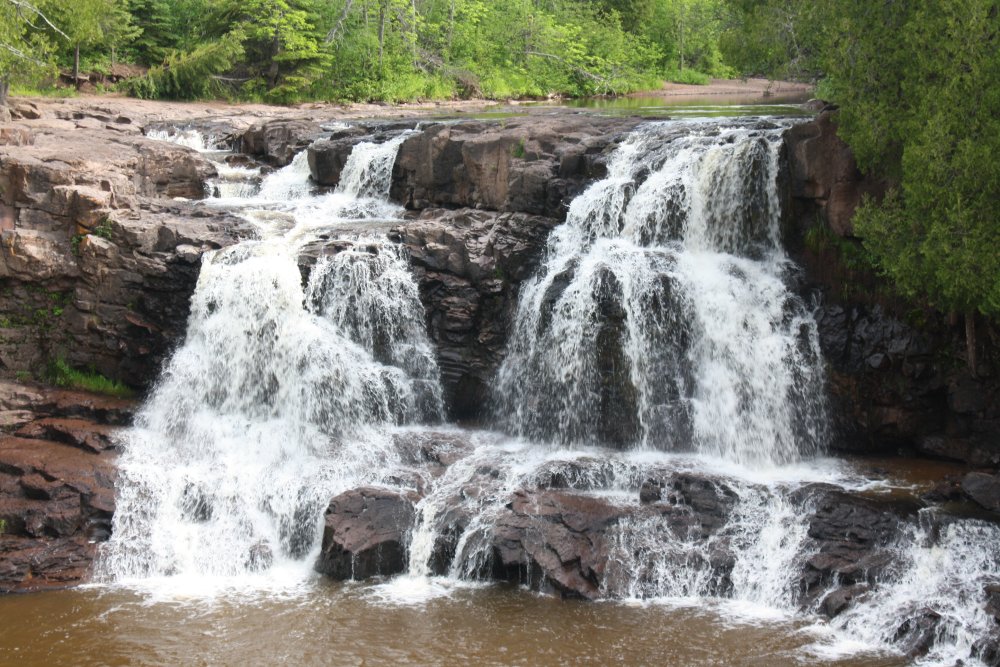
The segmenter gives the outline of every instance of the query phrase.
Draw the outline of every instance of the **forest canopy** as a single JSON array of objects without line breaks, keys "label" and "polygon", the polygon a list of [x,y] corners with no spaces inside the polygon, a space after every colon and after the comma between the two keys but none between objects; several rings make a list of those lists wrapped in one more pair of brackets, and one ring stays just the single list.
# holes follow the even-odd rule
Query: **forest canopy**
[{"label": "forest canopy", "polygon": [[[225,97],[230,99],[290,102],[314,99],[345,101],[396,101],[466,97],[500,98],[613,94],[658,87],[664,79],[701,82],[712,76],[732,76],[739,73],[726,63],[721,47],[723,35],[737,17],[729,0],[75,0],[0,0],[0,41],[7,55],[0,61],[0,79],[20,81],[52,74],[51,65],[69,69],[79,57],[83,71],[108,72],[121,61],[148,68],[148,75],[124,84],[133,95],[155,98]],[[10,49],[33,55],[35,68],[26,68]],[[44,14],[52,23],[32,19]]]}]

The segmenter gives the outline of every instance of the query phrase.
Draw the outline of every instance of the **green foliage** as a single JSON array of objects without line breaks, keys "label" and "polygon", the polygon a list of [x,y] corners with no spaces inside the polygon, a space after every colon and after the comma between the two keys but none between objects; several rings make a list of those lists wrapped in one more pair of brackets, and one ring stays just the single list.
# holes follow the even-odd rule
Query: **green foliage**
[{"label": "green foliage", "polygon": [[225,78],[220,78],[243,53],[242,42],[238,34],[231,34],[226,37],[200,46],[188,52],[175,51],[169,54],[162,65],[152,68],[146,76],[127,80],[124,84],[124,89],[134,96],[146,99],[161,98],[194,99],[226,95],[230,88]]},{"label": "green foliage", "polygon": [[88,372],[72,368],[65,360],[60,358],[50,362],[48,370],[48,380],[57,386],[84,390],[124,398],[132,397],[134,393],[131,389],[117,381],[110,380],[92,369]]},{"label": "green foliage", "polygon": [[[995,207],[1000,198],[1000,118],[990,111],[1000,106],[1000,39],[997,28],[999,0],[954,0],[948,3],[916,0],[905,4],[857,3],[837,23],[827,64],[833,98],[842,103],[839,131],[855,151],[860,167],[893,175],[900,184],[882,203],[868,202],[856,214],[855,227],[875,256],[882,270],[908,294],[924,297],[941,308],[1000,316],[1000,230]],[[836,41],[850,32],[855,38],[849,44]]]},{"label": "green foliage", "polygon": [[92,233],[96,236],[107,240],[111,240],[113,232],[112,224],[110,218],[104,217],[97,226],[93,229]]},{"label": "green foliage", "polygon": [[[812,0],[729,0],[730,13],[727,24],[720,35],[719,48],[725,60],[739,75],[813,80],[821,73],[820,59],[827,48],[827,28],[837,21],[841,7],[861,0],[846,0],[842,2],[816,2]],[[877,1],[863,4],[873,6],[887,4]]]},{"label": "green foliage", "polygon": [[668,81],[676,83],[698,85],[707,85],[710,81],[710,77],[707,75],[692,69],[686,69],[682,70],[672,70],[665,73],[664,78]]}]

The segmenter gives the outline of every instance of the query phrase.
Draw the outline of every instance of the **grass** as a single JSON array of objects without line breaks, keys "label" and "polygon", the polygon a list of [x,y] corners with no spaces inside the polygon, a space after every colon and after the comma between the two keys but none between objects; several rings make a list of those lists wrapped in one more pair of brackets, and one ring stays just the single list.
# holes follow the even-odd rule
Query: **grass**
[{"label": "grass", "polygon": [[50,381],[57,386],[68,388],[79,389],[104,394],[121,398],[130,398],[134,396],[133,391],[124,384],[110,379],[92,370],[88,372],[72,368],[64,359],[56,359],[49,363],[48,376]]},{"label": "grass", "polygon": [[61,98],[69,98],[78,96],[77,90],[71,87],[43,86],[35,86],[19,84],[12,84],[9,93],[12,97],[38,97]]},{"label": "grass", "polygon": [[703,85],[707,85],[711,79],[708,75],[693,69],[683,69],[670,71],[666,73],[664,78],[668,81],[681,84]]}]

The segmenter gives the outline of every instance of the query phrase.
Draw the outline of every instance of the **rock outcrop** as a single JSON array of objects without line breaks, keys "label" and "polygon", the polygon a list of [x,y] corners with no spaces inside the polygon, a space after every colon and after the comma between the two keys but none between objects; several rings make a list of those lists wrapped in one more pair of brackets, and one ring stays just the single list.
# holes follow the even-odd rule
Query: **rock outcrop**
[{"label": "rock outcrop", "polygon": [[817,314],[822,347],[829,364],[831,388],[839,434],[836,448],[867,452],[911,447],[925,454],[983,465],[1000,465],[1000,335],[994,323],[977,321],[977,367],[972,371],[966,359],[965,329],[948,315],[904,300],[870,269],[859,268],[860,239],[854,237],[850,219],[864,196],[881,197],[889,186],[886,181],[859,173],[849,148],[836,134],[836,115],[826,110],[812,121],[796,125],[786,133],[790,181],[790,204],[785,240],[794,258],[804,267],[807,288],[822,291],[823,299]]},{"label": "rock outcrop", "polygon": [[480,416],[488,400],[493,379],[503,355],[516,304],[519,284],[532,275],[541,259],[549,231],[558,223],[555,219],[521,213],[499,213],[491,211],[427,209],[421,212],[418,218],[392,230],[390,237],[402,243],[410,254],[428,318],[430,336],[437,348],[446,402],[454,419]]},{"label": "rock outcrop", "polygon": [[50,120],[23,127],[19,140],[0,147],[0,369],[8,374],[25,373],[41,376],[52,359],[63,359],[72,366],[93,369],[135,387],[145,387],[155,379],[164,353],[184,331],[190,297],[198,276],[201,252],[232,243],[245,223],[220,212],[213,212],[176,199],[203,198],[207,179],[216,175],[215,165],[194,150],[143,137],[131,123],[123,125],[135,131],[121,132],[111,129],[121,122],[112,120],[92,129],[93,117],[75,121]]},{"label": "rock outcrop", "polygon": [[505,122],[469,122],[428,124],[401,145],[395,165],[390,197],[412,209],[469,207],[504,212],[520,212],[564,220],[569,201],[589,182],[604,175],[607,156],[626,133],[641,122],[634,119],[614,119],[583,114],[511,119]]},{"label": "rock outcrop", "polygon": [[0,418],[6,430],[17,429],[13,434],[0,435],[0,592],[26,591],[80,584],[90,576],[98,544],[109,537],[115,504],[115,424],[125,424],[131,417],[133,402],[85,393],[0,382]]}]

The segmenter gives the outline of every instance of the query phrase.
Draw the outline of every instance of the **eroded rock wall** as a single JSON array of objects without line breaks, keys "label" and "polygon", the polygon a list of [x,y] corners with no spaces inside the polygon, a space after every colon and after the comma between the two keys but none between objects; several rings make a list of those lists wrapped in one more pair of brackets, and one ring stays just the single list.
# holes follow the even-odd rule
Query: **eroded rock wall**
[{"label": "eroded rock wall", "polygon": [[860,239],[854,236],[851,218],[865,196],[880,197],[891,184],[876,177],[861,174],[848,147],[836,134],[836,114],[825,111],[813,120],[793,127],[786,136],[790,181],[790,202],[786,241],[796,261],[804,267],[807,284],[822,295],[817,313],[839,434],[837,447],[862,452],[916,448],[920,452],[992,467],[1000,464],[1000,330],[995,323],[976,318],[976,369],[971,369],[967,358],[964,320],[899,297],[893,286],[868,269]]},{"label": "eroded rock wall", "polygon": [[198,274],[201,252],[232,242],[240,221],[192,207],[186,200],[204,197],[207,180],[217,174],[214,165],[194,150],[146,138],[131,121],[84,118],[75,121],[53,120],[8,128],[0,137],[0,372],[41,378],[52,359],[65,359],[72,367],[93,368],[107,376],[141,389],[154,380],[165,351],[184,333],[189,301]]}]

